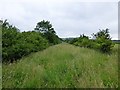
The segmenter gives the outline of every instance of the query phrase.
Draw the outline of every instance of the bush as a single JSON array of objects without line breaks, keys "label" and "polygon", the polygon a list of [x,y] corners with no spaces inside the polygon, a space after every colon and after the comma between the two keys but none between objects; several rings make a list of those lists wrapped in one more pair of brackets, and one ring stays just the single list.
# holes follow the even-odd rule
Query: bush
[{"label": "bush", "polygon": [[93,37],[95,38],[90,40],[87,35],[86,37],[84,34],[82,36],[81,34],[79,38],[76,38],[71,41],[70,40],[70,44],[73,44],[77,46],[91,48],[102,51],[104,53],[110,53],[112,49],[112,48],[114,45],[112,42],[109,32],[109,29],[105,29],[107,30],[101,30],[95,34],[93,32]]},{"label": "bush", "polygon": [[110,37],[109,31],[108,30],[110,29],[105,29],[107,30],[101,30],[95,34],[94,35],[96,42],[96,47],[94,47],[105,53],[110,53],[112,49],[113,45],[112,41]]},{"label": "bush", "polygon": [[91,40],[86,36],[84,34],[82,35],[79,36],[81,37],[73,39],[70,43],[76,45],[77,46],[84,47],[91,48],[92,46]]},{"label": "bush", "polygon": [[13,62],[13,61],[21,58],[26,55],[31,54],[29,53],[34,52],[45,49],[46,48],[49,46],[48,41],[44,38],[42,37],[40,33],[34,31],[24,32],[20,33],[17,28],[10,25],[5,21],[2,25],[2,34],[3,32],[2,37],[2,58],[3,60],[1,61],[6,62]]},{"label": "bush", "polygon": [[47,39],[50,45],[53,45],[61,43],[61,42],[60,38],[56,35],[52,33],[46,32],[48,33],[46,33],[42,36]]}]

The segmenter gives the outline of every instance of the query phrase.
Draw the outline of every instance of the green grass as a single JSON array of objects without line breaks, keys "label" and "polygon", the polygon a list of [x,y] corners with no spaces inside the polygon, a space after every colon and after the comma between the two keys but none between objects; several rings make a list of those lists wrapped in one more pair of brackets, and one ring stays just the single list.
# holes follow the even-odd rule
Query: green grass
[{"label": "green grass", "polygon": [[3,73],[2,80],[2,87],[5,88],[40,88],[45,87],[50,88],[48,87],[55,88],[53,87],[61,88],[65,88],[69,87],[69,88],[73,87],[79,88],[77,87],[84,88],[104,88],[111,87],[115,88],[118,87],[118,59],[117,46],[115,46],[112,54],[110,55],[103,54],[97,51],[90,49],[84,48],[80,48],[69,44],[63,43],[58,45],[52,46],[43,51],[37,52],[38,53],[33,53],[30,55],[21,59],[19,62],[16,62],[12,64],[7,65],[3,64],[3,69],[2,75]]}]

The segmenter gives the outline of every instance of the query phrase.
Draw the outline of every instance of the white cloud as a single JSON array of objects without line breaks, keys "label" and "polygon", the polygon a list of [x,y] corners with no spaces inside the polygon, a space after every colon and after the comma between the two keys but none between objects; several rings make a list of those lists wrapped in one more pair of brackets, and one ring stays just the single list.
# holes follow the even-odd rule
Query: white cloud
[{"label": "white cloud", "polygon": [[57,33],[60,37],[72,37],[79,36],[79,34],[83,34],[83,33],[90,36],[91,34],[96,32],[100,29],[110,28],[110,32],[113,39],[116,39],[117,38],[118,30],[118,8],[117,4],[118,0],[75,0],[8,0],[1,0],[0,6],[0,10],[1,14],[0,13],[0,18],[4,19],[8,19],[8,21],[14,25],[15,25],[22,31],[27,30],[25,31],[32,30],[33,30],[37,22],[38,22],[44,19],[47,20],[49,20],[53,25]]}]

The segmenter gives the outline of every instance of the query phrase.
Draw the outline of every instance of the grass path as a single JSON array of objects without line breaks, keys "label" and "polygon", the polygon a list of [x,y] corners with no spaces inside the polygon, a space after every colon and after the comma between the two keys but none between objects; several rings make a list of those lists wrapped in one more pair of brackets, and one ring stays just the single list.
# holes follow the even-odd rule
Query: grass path
[{"label": "grass path", "polygon": [[17,87],[24,88],[33,88],[52,87],[56,87],[60,88],[73,87],[88,88],[97,87],[95,88],[104,87],[118,87],[118,59],[116,50],[112,55],[108,55],[102,54],[96,51],[90,49],[82,48],[77,47],[69,44],[63,43],[58,45],[57,45],[47,48],[46,50],[35,53],[32,54],[26,57],[22,58],[19,62],[7,65],[3,65],[3,78],[2,82],[3,84],[3,88]]}]

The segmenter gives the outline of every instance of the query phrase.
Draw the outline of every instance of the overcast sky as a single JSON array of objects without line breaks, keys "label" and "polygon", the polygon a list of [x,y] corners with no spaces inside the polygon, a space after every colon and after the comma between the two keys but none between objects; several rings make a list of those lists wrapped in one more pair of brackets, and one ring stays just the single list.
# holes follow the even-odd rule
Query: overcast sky
[{"label": "overcast sky", "polygon": [[51,22],[58,36],[62,38],[69,37],[77,37],[81,34],[85,34],[86,35],[91,36],[92,33],[95,33],[99,31],[99,29],[104,29],[109,28],[112,39],[117,39],[118,37],[118,0],[0,0],[0,19],[4,20],[7,19],[8,19],[9,23],[14,25],[22,31],[26,31],[33,30],[38,22],[44,20],[42,19],[47,20]]}]

